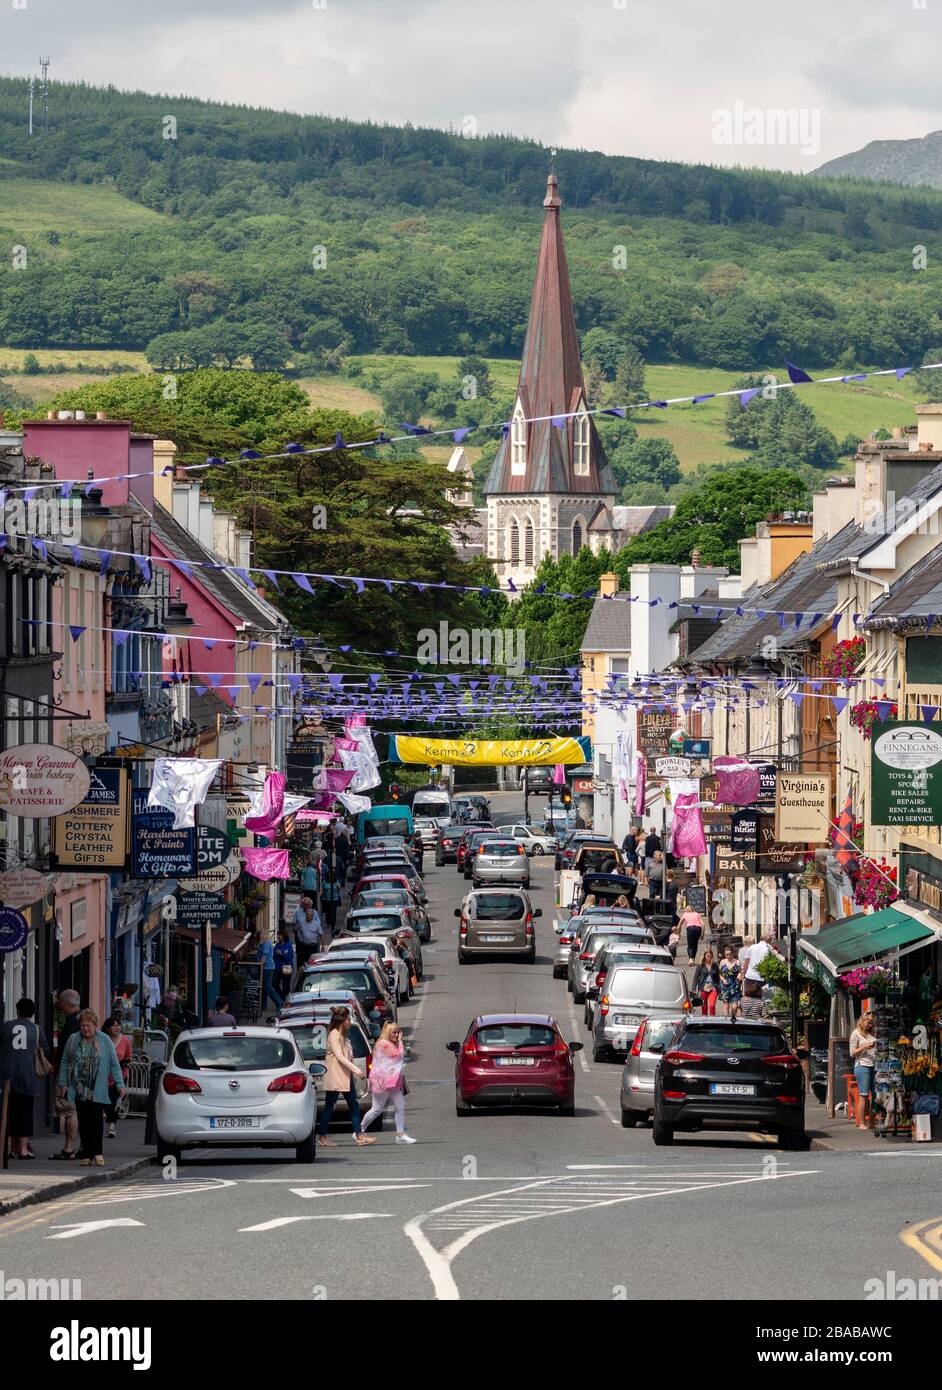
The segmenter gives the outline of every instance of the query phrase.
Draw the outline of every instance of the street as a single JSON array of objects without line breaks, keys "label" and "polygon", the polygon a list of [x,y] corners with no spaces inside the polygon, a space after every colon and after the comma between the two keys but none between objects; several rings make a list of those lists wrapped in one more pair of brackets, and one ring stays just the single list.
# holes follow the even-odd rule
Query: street
[{"label": "street", "polygon": [[[438,869],[427,855],[425,875],[434,925],[423,982],[401,1016],[410,1048],[408,1126],[418,1143],[398,1148],[389,1124],[371,1148],[356,1149],[342,1127],[332,1131],[337,1143],[309,1167],[259,1151],[191,1151],[173,1177],[148,1168],[130,1179],[0,1217],[0,1268],[19,1277],[81,1279],[83,1299],[362,1299],[380,1284],[391,1299],[617,1299],[622,1298],[863,1299],[868,1278],[931,1278],[942,1270],[937,1233],[942,1224],[938,1150],[871,1145],[864,1153],[783,1153],[769,1138],[724,1134],[680,1135],[671,1150],[654,1149],[649,1126],[623,1130],[618,1120],[619,1065],[593,1063],[589,1052],[577,1053],[576,1115],[503,1111],[456,1117],[450,1039],[461,1039],[475,1013],[502,1010],[553,1012],[568,1038],[587,1038],[563,980],[552,980],[553,872],[551,859],[533,860],[534,898],[541,907],[535,965],[481,961],[458,968],[454,911],[466,886],[451,864]],[[496,820],[519,813],[519,798],[503,792],[492,798]],[[809,1099],[808,1124],[813,1131],[816,1103]]]}]

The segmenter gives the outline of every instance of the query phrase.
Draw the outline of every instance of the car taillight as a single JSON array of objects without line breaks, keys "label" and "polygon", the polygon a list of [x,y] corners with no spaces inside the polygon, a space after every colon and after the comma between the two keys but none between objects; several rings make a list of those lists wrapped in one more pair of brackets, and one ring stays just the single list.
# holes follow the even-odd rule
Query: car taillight
[{"label": "car taillight", "polygon": [[630,1050],[630,1055],[634,1057],[640,1056],[642,1049],[643,1039],[646,1027],[646,1021],[643,1021],[638,1030]]},{"label": "car taillight", "polygon": [[452,847],[454,842],[450,839],[446,839],[442,842],[444,847]]},{"label": "car taillight", "polygon": [[762,1063],[779,1066],[789,1069],[799,1068],[800,1064],[798,1058],[789,1053],[764,1056],[762,1059]]},{"label": "car taillight", "polygon": [[526,935],[533,935],[533,923],[532,914],[528,912],[525,923],[526,929]]},{"label": "car taillight", "polygon": [[468,925],[466,921],[462,920],[459,927],[459,936],[467,936],[468,932]]},{"label": "car taillight", "polygon": [[474,1038],[469,1038],[463,1046],[462,1051],[463,1055],[470,1058],[476,1058],[478,1055],[478,1050]]},{"label": "car taillight", "polygon": [[670,1100],[682,1100],[686,1098],[686,1091],[666,1090],[662,1092],[662,1098]]},{"label": "car taillight", "polygon": [[186,1093],[201,1093],[201,1087],[194,1079],[173,1073],[165,1072],[162,1081],[162,1086],[165,1093],[171,1095]]},{"label": "car taillight", "polygon": [[564,1039],[559,1038],[554,1045],[554,1055],[559,1057],[568,1056],[570,1055],[568,1044],[567,1044]]},{"label": "car taillight", "polygon": [[372,1053],[367,1053],[365,1061],[365,1068],[367,1076],[370,1074],[373,1062],[373,1058]]},{"label": "car taillight", "polygon": [[775,1098],[779,1103],[792,1105],[801,1103],[801,1096],[783,1095],[779,1095]]},{"label": "car taillight", "polygon": [[607,972],[603,971],[596,974],[595,986],[600,988],[604,982],[605,978]]},{"label": "car taillight", "polygon": [[373,1011],[383,1015],[386,1011],[385,1007],[385,1003],[382,997],[378,997],[374,1000]]},{"label": "car taillight", "polygon": [[602,995],[599,1001],[599,1012],[602,1017],[608,1016],[609,1008],[608,1009],[609,1002],[609,997],[605,995]]},{"label": "car taillight", "polygon": [[309,1085],[309,1076],[306,1072],[297,1071],[275,1078],[268,1086],[268,1091],[273,1093],[282,1092],[303,1093]]},{"label": "car taillight", "polygon": [[524,849],[522,845],[518,845],[517,847],[517,851],[518,855],[520,855],[524,853]]},{"label": "car taillight", "polygon": [[700,1062],[704,1060],[704,1055],[682,1050],[672,1050],[665,1055],[665,1060],[672,1063],[687,1062]]},{"label": "car taillight", "polygon": [[561,935],[559,939],[560,945],[570,945],[572,942],[572,938],[565,935]]},{"label": "car taillight", "polygon": [[582,952],[578,958],[583,961],[587,961],[593,959],[592,953]]}]

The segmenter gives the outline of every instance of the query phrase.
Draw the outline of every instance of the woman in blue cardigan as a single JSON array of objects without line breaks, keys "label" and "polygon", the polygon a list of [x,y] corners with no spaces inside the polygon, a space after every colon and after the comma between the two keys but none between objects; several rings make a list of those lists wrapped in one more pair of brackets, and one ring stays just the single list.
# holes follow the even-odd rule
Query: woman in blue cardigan
[{"label": "woman in blue cardigan", "polygon": [[63,1052],[58,1075],[58,1093],[75,1104],[79,1128],[81,1164],[85,1166],[104,1166],[103,1147],[103,1125],[105,1109],[110,1105],[109,1085],[116,1086],[120,1098],[126,1093],[123,1075],[111,1037],[99,1030],[99,1019],[91,1009],[84,1009],[79,1016],[79,1031],[70,1037]]}]

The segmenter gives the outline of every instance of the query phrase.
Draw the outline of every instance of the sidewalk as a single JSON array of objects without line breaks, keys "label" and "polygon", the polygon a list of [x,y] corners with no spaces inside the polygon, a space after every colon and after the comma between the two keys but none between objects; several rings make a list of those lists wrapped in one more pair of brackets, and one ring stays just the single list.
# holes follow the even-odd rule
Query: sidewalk
[{"label": "sidewalk", "polygon": [[11,1156],[7,1170],[0,1169],[0,1217],[18,1208],[61,1197],[84,1187],[122,1179],[153,1162],[155,1157],[155,1146],[143,1142],[145,1120],[143,1116],[129,1118],[119,1123],[117,1138],[104,1140],[105,1168],[87,1168],[79,1166],[78,1160],[50,1160],[49,1156],[62,1149],[62,1136],[57,1134],[36,1134],[31,1142],[37,1158],[28,1162]]}]

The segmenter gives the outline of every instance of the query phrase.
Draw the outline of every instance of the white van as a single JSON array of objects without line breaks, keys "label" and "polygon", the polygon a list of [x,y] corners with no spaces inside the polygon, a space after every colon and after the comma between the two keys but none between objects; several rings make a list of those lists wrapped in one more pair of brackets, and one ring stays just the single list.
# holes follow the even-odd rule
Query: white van
[{"label": "white van", "polygon": [[610,970],[600,990],[594,1013],[592,1033],[593,1043],[593,1060],[600,1061],[611,1059],[613,1053],[627,1053],[644,1018],[675,1017],[688,1011],[691,1006],[684,972],[675,966],[664,964],[639,967],[619,965]]},{"label": "white van", "polygon": [[447,791],[439,789],[429,789],[415,792],[412,803],[412,809],[413,817],[432,817],[447,822],[451,817],[451,797]]}]

